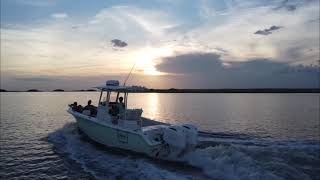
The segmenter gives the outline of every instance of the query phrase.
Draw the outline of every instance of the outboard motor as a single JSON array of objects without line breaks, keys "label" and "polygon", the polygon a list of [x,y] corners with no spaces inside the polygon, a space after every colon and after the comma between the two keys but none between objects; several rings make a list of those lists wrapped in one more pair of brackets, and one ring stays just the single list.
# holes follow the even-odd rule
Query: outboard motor
[{"label": "outboard motor", "polygon": [[198,131],[196,126],[189,124],[185,124],[181,125],[181,126],[186,137],[186,141],[187,149],[190,150],[194,149],[197,146],[198,142]]},{"label": "outboard motor", "polygon": [[163,138],[163,139],[169,146],[170,152],[169,156],[174,157],[178,156],[181,152],[185,150],[186,146],[186,137],[182,127],[173,125],[174,126],[170,126],[164,129]]}]

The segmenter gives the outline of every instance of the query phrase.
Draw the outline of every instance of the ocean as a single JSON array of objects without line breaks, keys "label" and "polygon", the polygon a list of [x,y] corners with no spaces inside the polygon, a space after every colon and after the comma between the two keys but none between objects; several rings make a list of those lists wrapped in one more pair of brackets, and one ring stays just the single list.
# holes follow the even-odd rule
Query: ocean
[{"label": "ocean", "polygon": [[143,117],[167,123],[188,123],[195,124],[201,131],[199,135],[200,146],[196,151],[181,157],[182,162],[178,163],[156,160],[140,155],[116,149],[111,149],[90,140],[79,131],[73,117],[66,112],[68,105],[76,101],[84,106],[89,99],[97,104],[99,92],[1,92],[0,171],[0,179],[219,179],[223,180],[244,179],[320,179],[320,94],[262,94],[228,93],[206,94],[159,94],[155,93],[141,94],[129,94],[129,107],[136,108],[144,108]]}]

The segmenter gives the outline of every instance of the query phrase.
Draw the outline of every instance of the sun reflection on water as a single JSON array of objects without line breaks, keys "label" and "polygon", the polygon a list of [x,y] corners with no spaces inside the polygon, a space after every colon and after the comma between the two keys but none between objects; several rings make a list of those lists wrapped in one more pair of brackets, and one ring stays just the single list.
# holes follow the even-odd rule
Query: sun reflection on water
[{"label": "sun reflection on water", "polygon": [[148,95],[148,99],[147,97],[148,105],[148,117],[152,119],[156,119],[157,118],[159,113],[158,104],[159,103],[158,98],[159,98],[157,93],[151,93],[149,94]]}]

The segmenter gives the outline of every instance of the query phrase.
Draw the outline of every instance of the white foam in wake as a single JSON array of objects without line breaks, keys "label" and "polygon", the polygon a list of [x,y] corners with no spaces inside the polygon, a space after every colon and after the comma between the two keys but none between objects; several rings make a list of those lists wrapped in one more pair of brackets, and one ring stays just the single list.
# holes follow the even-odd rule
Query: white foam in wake
[{"label": "white foam in wake", "polygon": [[[202,149],[198,149],[195,151],[187,154],[179,160],[184,162],[189,165],[202,169],[203,175],[209,179],[236,180],[241,179],[302,179],[306,180],[316,178],[320,167],[320,163],[319,152],[320,148],[319,144],[314,144],[291,142],[261,142],[248,139],[250,146],[246,140],[237,141],[229,138],[224,141],[220,138],[218,143],[213,142],[214,146],[209,147]],[[90,172],[96,179],[114,179],[118,178],[127,179],[193,179],[192,175],[187,175],[188,173],[182,170],[173,172],[158,166],[152,162],[145,158],[132,156],[124,154],[115,154],[104,150],[85,140],[81,140],[81,136],[78,132],[75,124],[71,123],[59,130],[49,135],[49,142],[53,143],[58,152],[66,155],[79,163],[85,171]],[[173,168],[179,169],[179,166]],[[199,177],[194,178],[199,180]]]},{"label": "white foam in wake", "polygon": [[96,146],[88,142],[82,140],[76,128],[75,124],[67,124],[61,129],[49,135],[48,140],[53,143],[58,152],[65,154],[80,164],[83,169],[88,172],[92,175],[97,179],[118,179],[116,178],[125,179],[186,179],[189,177],[178,173],[165,170],[157,167],[145,159],[139,159],[132,157],[128,155],[121,155],[109,153],[102,149],[97,148]]},{"label": "white foam in wake", "polygon": [[[317,164],[319,162],[319,153],[312,153],[320,149],[319,146],[313,147],[316,148],[310,151],[312,152],[304,152],[299,148],[295,149],[291,146],[284,148],[280,148],[277,146],[254,146],[234,145],[220,145],[213,147],[208,147],[204,149],[199,149],[194,152],[187,154],[183,157],[184,161],[191,165],[202,169],[205,174],[212,178],[231,180],[240,179],[302,179],[306,180],[314,178],[313,175],[316,175],[319,168]],[[306,174],[306,172],[311,172],[311,175]]]}]

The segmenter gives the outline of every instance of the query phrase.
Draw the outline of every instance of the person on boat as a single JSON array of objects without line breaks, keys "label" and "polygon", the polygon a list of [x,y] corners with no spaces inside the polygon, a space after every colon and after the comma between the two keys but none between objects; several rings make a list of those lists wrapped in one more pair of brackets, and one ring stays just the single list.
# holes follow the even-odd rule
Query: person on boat
[{"label": "person on boat", "polygon": [[73,102],[75,103],[69,105],[72,109],[74,112],[77,106],[77,102]]},{"label": "person on boat", "polygon": [[121,106],[124,108],[125,108],[125,104],[123,102],[123,97],[119,97],[119,101]]},{"label": "person on boat", "polygon": [[125,105],[123,101],[123,97],[120,97],[119,99],[119,103],[117,105],[118,110],[119,108],[119,113],[118,111],[119,115],[122,115],[125,111]]},{"label": "person on boat", "polygon": [[75,109],[76,112],[78,112],[82,113],[83,109],[84,108],[80,105],[78,105]]},{"label": "person on boat", "polygon": [[111,115],[112,123],[116,125],[117,123],[118,125],[118,121],[119,117],[118,115],[119,113],[119,109],[117,105],[118,104],[113,104],[110,106],[109,113]]},{"label": "person on boat", "polygon": [[82,109],[85,110],[90,110],[90,112],[91,116],[95,116],[97,113],[97,108],[95,106],[91,105],[92,101],[90,100],[89,100],[87,105]]},{"label": "person on boat", "polygon": [[72,103],[74,104],[69,105],[72,109],[72,111],[78,112],[82,112],[83,107],[81,105],[77,105],[77,102]]},{"label": "person on boat", "polygon": [[111,115],[112,116],[117,116],[119,112],[119,109],[116,104],[112,104],[110,107],[109,112]]}]

